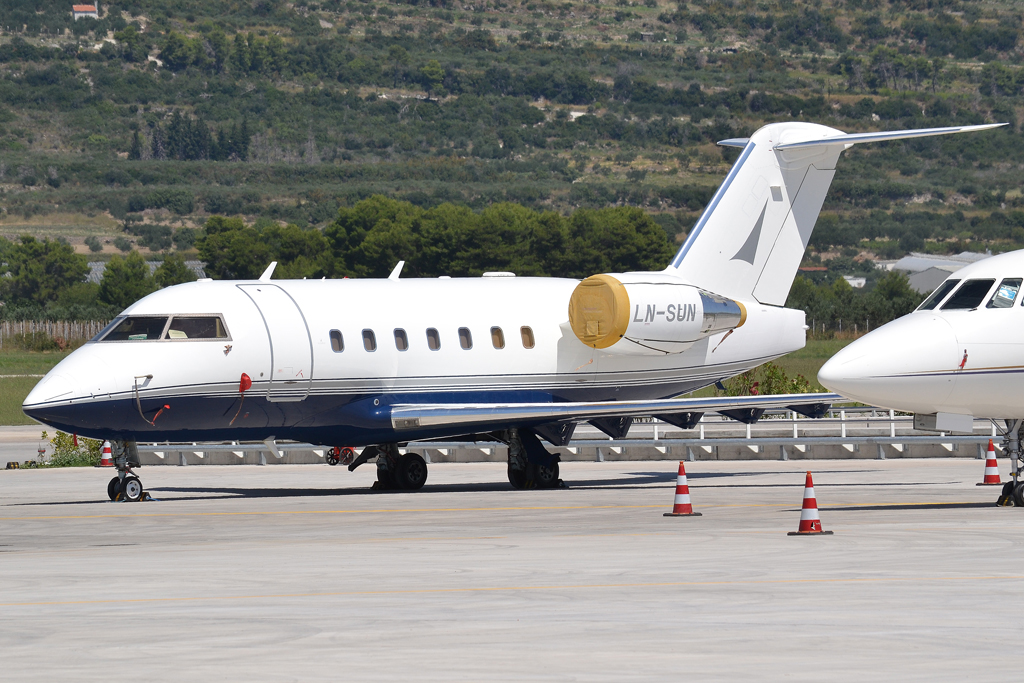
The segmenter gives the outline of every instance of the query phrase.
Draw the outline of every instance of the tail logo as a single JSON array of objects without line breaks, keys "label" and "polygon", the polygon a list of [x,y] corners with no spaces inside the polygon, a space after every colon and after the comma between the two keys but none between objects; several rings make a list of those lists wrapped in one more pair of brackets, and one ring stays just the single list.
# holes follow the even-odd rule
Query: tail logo
[{"label": "tail logo", "polygon": [[731,260],[740,260],[748,262],[751,266],[754,264],[755,259],[768,202],[767,199],[760,215],[747,239],[743,245]]}]

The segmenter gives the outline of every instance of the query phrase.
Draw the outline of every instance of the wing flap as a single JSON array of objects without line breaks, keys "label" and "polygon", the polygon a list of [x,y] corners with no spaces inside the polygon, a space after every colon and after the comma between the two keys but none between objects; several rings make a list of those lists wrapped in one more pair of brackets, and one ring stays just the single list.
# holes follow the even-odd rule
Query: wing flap
[{"label": "wing flap", "polygon": [[565,420],[593,420],[607,418],[702,412],[748,411],[809,406],[845,401],[842,396],[832,393],[731,397],[685,398],[642,401],[553,403],[457,404],[422,404],[394,405],[391,410],[392,427],[397,431],[444,427],[467,427],[492,424],[517,424],[526,425]]}]

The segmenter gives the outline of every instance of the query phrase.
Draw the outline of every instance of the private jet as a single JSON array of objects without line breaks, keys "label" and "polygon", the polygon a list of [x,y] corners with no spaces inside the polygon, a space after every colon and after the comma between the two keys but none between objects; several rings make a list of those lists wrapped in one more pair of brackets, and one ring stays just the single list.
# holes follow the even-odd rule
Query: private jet
[{"label": "private jet", "polygon": [[364,447],[348,468],[375,461],[378,488],[420,489],[428,478],[424,458],[398,449],[407,442],[472,435],[508,444],[508,479],[514,488],[559,486],[558,458],[542,444],[565,445],[579,422],[589,422],[613,438],[624,438],[634,417],[651,416],[688,429],[708,410],[750,423],[770,408],[785,408],[820,417],[838,394],[692,398],[673,398],[718,382],[805,346],[805,312],[783,307],[842,152],[854,144],[985,130],[1000,124],[854,134],[811,123],[776,123],[761,128],[748,139],[727,139],[719,144],[740,149],[739,156],[677,254],[662,272],[598,273],[585,279],[516,277],[508,272],[469,278],[401,279],[401,262],[387,279],[272,280],[273,263],[257,281],[200,281],[159,290],[127,308],[100,333],[53,368],[23,401],[26,415],[62,431],[111,441],[119,474],[107,486],[111,498],[139,499],[143,486],[131,468],[138,465],[136,442],[263,441],[272,449],[277,440]]},{"label": "private jet", "polygon": [[1015,251],[980,260],[953,273],[933,291],[914,312],[878,328],[842,349],[821,368],[817,378],[824,387],[857,401],[915,414],[915,428],[927,431],[972,433],[975,417],[1001,421],[1014,477],[1003,491],[1003,498],[1011,494],[1016,504],[1024,507],[1024,483],[1017,482],[1022,456],[1020,444],[1024,422],[1024,403],[1019,384],[1024,374],[1024,298],[1019,295],[1024,277],[1024,251]]}]

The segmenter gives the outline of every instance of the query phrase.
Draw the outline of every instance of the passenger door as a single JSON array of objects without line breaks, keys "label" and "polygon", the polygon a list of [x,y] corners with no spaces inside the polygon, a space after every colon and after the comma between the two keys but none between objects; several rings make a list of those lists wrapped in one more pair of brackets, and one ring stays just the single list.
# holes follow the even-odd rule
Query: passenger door
[{"label": "passenger door", "polygon": [[269,376],[270,380],[267,397],[271,401],[301,401],[309,394],[313,370],[312,344],[309,329],[301,310],[291,296],[279,286],[268,284],[237,285],[254,303],[260,311],[270,340]]}]

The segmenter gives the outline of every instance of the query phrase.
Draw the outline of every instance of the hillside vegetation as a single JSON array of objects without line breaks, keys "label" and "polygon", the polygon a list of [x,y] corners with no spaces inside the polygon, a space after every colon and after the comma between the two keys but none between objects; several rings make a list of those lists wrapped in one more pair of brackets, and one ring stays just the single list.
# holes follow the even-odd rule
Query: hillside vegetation
[{"label": "hillside vegetation", "polygon": [[[230,262],[229,240],[204,230],[211,216],[235,216],[266,244],[256,255],[285,254],[272,230],[319,231],[298,241],[328,240],[331,249],[292,267],[294,274],[365,275],[385,273],[402,257],[420,274],[473,274],[496,264],[537,274],[582,275],[608,267],[659,267],[695,220],[737,153],[714,145],[717,140],[747,135],[766,122],[797,119],[858,131],[1008,121],[1011,126],[983,134],[905,141],[852,149],[845,154],[807,255],[808,263],[828,263],[827,282],[846,272],[877,276],[871,261],[915,251],[1009,250],[1024,245],[1023,148],[1020,126],[1023,82],[1022,10],[1015,2],[940,0],[703,0],[691,3],[644,0],[419,2],[231,0],[116,0],[101,4],[101,20],[71,20],[70,5],[50,0],[0,0],[0,234],[63,237],[80,252],[200,253],[211,263]],[[366,224],[340,238],[349,210],[384,200],[400,202],[406,226]],[[637,245],[597,259],[603,246],[592,229],[608,220],[641,236]],[[463,236],[442,256],[435,239],[453,231]],[[639,208],[645,217],[605,214],[610,206]],[[889,314],[913,305],[904,290],[888,286],[900,303]],[[801,297],[828,292],[804,281]],[[215,277],[238,271],[214,266]]]}]

